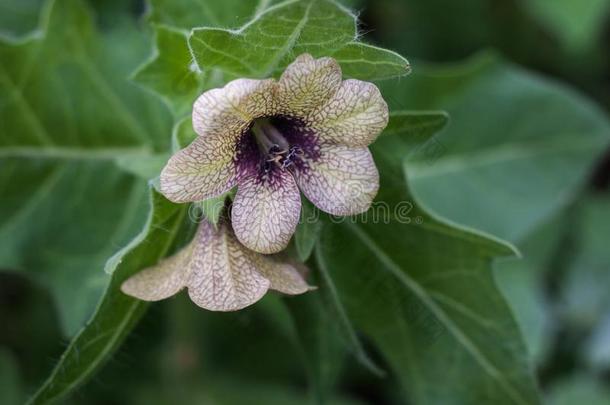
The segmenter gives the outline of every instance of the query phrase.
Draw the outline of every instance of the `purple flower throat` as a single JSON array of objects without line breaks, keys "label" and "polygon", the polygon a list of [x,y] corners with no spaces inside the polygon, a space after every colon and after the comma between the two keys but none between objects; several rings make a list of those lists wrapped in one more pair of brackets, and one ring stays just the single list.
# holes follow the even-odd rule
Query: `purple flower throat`
[{"label": "purple flower throat", "polygon": [[253,121],[249,127],[245,130],[237,144],[236,164],[241,177],[256,175],[260,181],[271,181],[282,176],[284,171],[298,171],[305,174],[309,169],[310,163],[318,160],[320,156],[320,147],[316,134],[299,119],[286,116],[259,117]]}]

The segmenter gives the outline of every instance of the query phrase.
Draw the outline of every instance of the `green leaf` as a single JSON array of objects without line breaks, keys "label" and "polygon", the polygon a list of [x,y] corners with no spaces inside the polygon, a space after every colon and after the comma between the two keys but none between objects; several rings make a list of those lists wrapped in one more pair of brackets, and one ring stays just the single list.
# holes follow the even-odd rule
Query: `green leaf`
[{"label": "green leaf", "polygon": [[442,108],[451,115],[451,125],[435,138],[438,147],[433,153],[416,156],[405,163],[405,171],[416,199],[431,210],[446,218],[515,242],[556,214],[572,199],[585,181],[597,159],[608,145],[610,126],[604,114],[587,99],[571,90],[501,61],[488,54],[458,66],[438,69],[421,69],[409,79],[387,87],[384,94],[391,107],[398,108],[408,105],[413,108]]},{"label": "green leaf", "polygon": [[[384,136],[393,136],[396,143],[400,143],[401,147],[394,150],[399,151],[409,151],[405,156],[399,152],[395,158],[400,160],[410,154],[415,153],[429,141],[433,134],[445,126],[448,120],[447,114],[440,112],[395,111],[391,113],[389,124],[383,132]],[[346,312],[332,279],[325,268],[321,266],[319,281],[321,291],[325,296],[326,304],[325,306],[332,309],[329,313],[332,320],[332,324],[337,325],[344,341],[344,345],[359,362],[363,366],[376,376],[384,376],[385,372],[374,362],[364,348]],[[319,217],[320,212],[304,199],[301,220],[295,234],[295,244],[297,253],[301,261],[306,261],[310,256],[321,234],[323,223]],[[318,369],[317,380],[324,379]],[[318,251],[317,260],[321,260]]]},{"label": "green leaf", "polygon": [[134,72],[132,79],[136,82],[153,91],[160,96],[165,103],[171,108],[175,116],[181,116],[190,112],[193,103],[197,96],[202,93],[204,89],[208,87],[207,83],[210,79],[211,74],[203,74],[192,62],[192,58],[188,49],[186,32],[162,26],[158,26],[153,28],[155,33],[154,40],[155,44],[152,56]]},{"label": "green leaf", "polygon": [[267,77],[289,64],[295,56],[305,52],[311,53],[317,56],[338,50],[356,38],[355,17],[348,11],[329,1],[321,0],[288,0],[268,9],[236,31],[216,28],[198,28],[193,30],[189,38],[189,44],[199,68],[219,68],[238,76]]},{"label": "green leaf", "polygon": [[371,339],[389,362],[405,390],[405,395],[415,403],[461,403],[538,404],[539,399],[525,347],[510,311],[493,282],[491,264],[494,257],[512,253],[511,247],[477,234],[452,227],[435,219],[416,206],[405,217],[395,208],[412,200],[405,190],[400,164],[394,157],[401,146],[394,137],[382,137],[373,146],[375,159],[380,169],[381,181],[378,198],[389,210],[389,221],[376,221],[372,215],[327,225],[319,245],[321,250],[318,264],[330,274],[350,320]]},{"label": "green leaf", "polygon": [[547,277],[559,251],[563,248],[562,243],[570,224],[562,220],[564,216],[560,215],[551,222],[540,227],[533,232],[524,240],[520,241],[520,250],[523,257],[513,258],[504,258],[494,263],[494,276],[500,290],[503,294],[514,313],[530,353],[536,364],[541,364],[550,353],[554,329],[551,304],[548,300],[546,293],[547,285]]},{"label": "green leaf", "polygon": [[155,44],[151,56],[132,75],[133,80],[159,95],[178,118],[190,113],[192,105],[198,95],[209,88],[221,86],[225,80],[221,72],[216,70],[202,72],[193,61],[187,42],[188,32],[194,27],[206,26],[227,27],[237,26],[255,14],[261,12],[270,5],[271,1],[262,0],[258,2],[254,1],[232,0],[220,2],[211,2],[204,0],[151,0],[148,20],[153,26]]},{"label": "green leaf", "polygon": [[326,296],[328,307],[333,309],[329,313],[333,316],[334,324],[338,326],[346,341],[346,347],[350,350],[352,355],[357,359],[359,363],[367,369],[373,374],[379,377],[385,376],[385,371],[373,361],[365,349],[348,315],[336,286],[326,267],[323,265],[324,259],[321,253],[321,248],[316,250],[316,258],[320,275],[321,292]]},{"label": "green leaf", "polygon": [[386,136],[395,136],[399,138],[404,147],[399,150],[409,150],[408,155],[401,157],[407,157],[416,154],[429,154],[434,150],[433,135],[445,127],[449,121],[449,117],[447,113],[440,111],[415,111],[399,110],[397,111],[391,111],[388,124],[381,135]]},{"label": "green leaf", "polygon": [[337,55],[342,59],[342,66],[348,76],[370,80],[399,76],[409,73],[409,65],[406,60],[395,53],[355,42],[358,36],[355,16],[348,10],[331,0],[288,0],[268,8],[238,30],[231,30],[216,28],[195,28],[189,36],[189,45],[196,63],[201,70],[216,68],[233,75],[260,78],[279,75],[288,64],[298,55],[306,52],[318,57],[322,56]]},{"label": "green leaf", "polygon": [[[144,53],[147,45],[141,33],[122,22],[100,35],[95,29],[89,8],[79,0],[46,2],[38,34],[17,43],[0,42],[0,183],[3,195],[0,205],[0,268],[24,271],[49,288],[57,301],[64,333],[70,335],[77,331],[90,314],[110,278],[102,272],[104,261],[120,246],[133,237],[146,219],[145,202],[146,183],[120,170],[114,160],[152,155],[168,150],[170,115],[163,105],[124,79]],[[127,171],[144,171],[140,168]]]},{"label": "green leaf", "polygon": [[369,81],[390,79],[408,74],[411,71],[409,63],[406,59],[395,52],[364,43],[358,42],[350,42],[331,55],[338,61],[342,67],[343,75],[347,77],[351,77]]},{"label": "green leaf", "polygon": [[221,2],[217,1],[197,0],[149,0],[150,6],[148,21],[154,24],[186,30],[196,27],[207,26],[226,27],[236,27],[244,23],[252,16],[261,12],[275,1],[271,0],[225,0]]},{"label": "green leaf", "polygon": [[133,328],[147,307],[148,303],[127,296],[119,290],[121,284],[128,278],[145,267],[153,265],[168,254],[177,242],[179,231],[183,226],[186,213],[185,207],[172,204],[159,194],[153,191],[150,199],[151,213],[143,230],[135,239],[108,261],[105,271],[111,275],[111,280],[94,314],[83,329],[75,336],[55,367],[50,377],[30,400],[29,404],[48,404],[64,398],[89,379],[112,355]]},{"label": "green leaf", "polygon": [[117,170],[111,162],[43,161],[31,161],[4,158],[0,175],[0,187],[3,191],[3,197],[0,201],[0,259],[1,267],[25,272],[50,290],[56,300],[63,329],[66,335],[71,335],[78,330],[94,308],[95,304],[108,281],[108,277],[102,271],[105,260],[134,235],[146,218],[145,201],[145,185],[136,179]]},{"label": "green leaf", "polygon": [[[125,81],[125,77],[141,57],[146,44],[140,34],[127,26],[122,26],[103,36],[99,36],[92,25],[92,17],[86,7],[78,0],[68,0],[59,2],[51,1],[41,29],[44,34],[17,44],[0,43],[0,93],[2,97],[0,116],[2,135],[0,139],[0,156],[12,156],[93,159],[109,158],[122,154],[133,154],[166,149],[168,143],[167,130],[170,118],[163,106]],[[120,37],[121,47],[115,45]]]},{"label": "green leaf", "polygon": [[347,346],[341,337],[334,317],[329,314],[319,293],[312,292],[286,301],[287,307],[290,311],[295,329],[294,334],[303,354],[303,358],[310,382],[310,391],[315,403],[322,404],[329,400],[340,378],[345,362],[347,351]]},{"label": "green leaf", "polygon": [[116,159],[115,163],[119,168],[128,173],[130,173],[145,180],[153,179],[159,176],[162,169],[170,158],[170,153],[162,153],[157,154],[138,156],[123,156]]},{"label": "green leaf", "polygon": [[[225,82],[237,76],[252,76],[263,77],[279,72],[299,53],[307,51],[322,56],[333,56],[341,63],[346,77],[355,77],[366,80],[386,79],[407,74],[409,70],[408,62],[396,53],[356,41],[355,17],[340,6],[325,0],[288,1],[272,7],[272,1],[240,1],[232,7],[220,2],[184,1],[153,1],[149,21],[153,24],[155,46],[149,59],[140,66],[133,75],[134,80],[159,95],[178,118],[188,113],[198,94],[210,88],[220,86]],[[253,20],[237,31],[225,29],[237,20],[236,16],[244,17],[254,16]],[[327,12],[343,21],[338,27],[330,26],[320,31],[320,24],[328,18],[323,12]],[[204,26],[218,28],[196,28],[190,35],[191,46],[194,51],[195,62],[186,40],[190,28]],[[302,19],[301,26],[295,32],[287,20],[298,17]],[[316,45],[312,41],[323,38],[323,42]],[[252,69],[244,69],[242,65],[251,65]],[[334,37],[322,37],[330,32]]]}]

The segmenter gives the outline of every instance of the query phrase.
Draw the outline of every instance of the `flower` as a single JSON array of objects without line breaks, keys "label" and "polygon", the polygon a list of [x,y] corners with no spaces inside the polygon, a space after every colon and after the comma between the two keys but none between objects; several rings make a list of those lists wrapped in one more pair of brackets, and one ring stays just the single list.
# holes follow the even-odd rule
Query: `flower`
[{"label": "flower", "polygon": [[298,223],[301,204],[299,189],[317,208],[334,215],[351,215],[367,211],[378,190],[379,176],[368,147],[388,123],[388,108],[375,84],[352,79],[343,81],[340,67],[334,59],[327,57],[315,59],[310,54],[303,54],[287,67],[279,80],[239,79],[229,82],[225,87],[204,92],[195,102],[192,117],[194,129],[199,135],[189,146],[173,155],[161,173],[161,192],[172,202],[191,202],[211,198],[238,186],[232,209],[232,220],[236,236],[244,246],[262,253],[275,253],[286,247]]},{"label": "flower", "polygon": [[155,266],[138,272],[123,283],[120,289],[126,294],[147,301],[158,301],[174,295],[184,288],[188,288],[188,293],[192,301],[202,308],[215,311],[235,311],[251,305],[261,299],[269,289],[292,295],[304,293],[310,289],[296,268],[291,264],[279,261],[274,256],[264,256],[248,249],[239,243],[226,221],[221,221],[217,228],[205,220],[200,225],[193,240],[174,255],[161,261]]}]

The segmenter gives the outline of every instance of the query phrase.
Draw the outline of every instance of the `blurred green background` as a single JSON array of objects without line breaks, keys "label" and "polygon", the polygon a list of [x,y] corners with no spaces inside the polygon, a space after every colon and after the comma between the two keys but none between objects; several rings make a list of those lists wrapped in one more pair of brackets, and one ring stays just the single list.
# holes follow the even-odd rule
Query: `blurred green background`
[{"label": "blurred green background", "polygon": [[[515,243],[524,258],[499,260],[494,269],[498,284],[518,320],[548,404],[610,404],[610,154],[607,151],[608,115],[610,113],[610,0],[349,0],[348,5],[359,11],[363,39],[398,52],[410,60],[414,74],[400,79],[400,83],[380,83],[392,108],[445,109],[451,114],[451,125],[436,138],[437,149],[426,161],[407,164],[407,171],[417,199],[434,212]],[[97,376],[68,401],[72,404],[302,404],[311,402],[306,379],[311,374],[286,313],[277,313],[276,296],[266,297],[261,304],[234,314],[216,314],[200,310],[182,296],[152,306],[125,344]],[[45,378],[65,348],[67,330],[75,331],[80,321],[62,320],[51,291],[36,280],[9,267],[0,272],[0,403],[20,404]],[[328,336],[318,348],[327,378],[320,383],[333,392],[331,404],[403,404],[394,378],[380,378],[357,365],[330,321],[314,333]],[[96,13],[92,29],[101,32],[109,46],[121,46],[126,61],[125,76],[148,56],[150,31],[144,20],[145,4],[139,1],[89,1]],[[25,33],[36,27],[40,1],[0,2],[0,28]],[[59,305],[70,306],[69,294],[91,301],[83,309],[85,315],[97,300],[86,284],[67,294]],[[152,125],[159,131],[158,143],[170,142],[166,112]],[[292,308],[320,305],[313,296],[290,298]],[[70,217],[57,217],[48,235],[70,226]],[[118,234],[99,260],[102,261],[126,241]],[[9,217],[2,218],[1,239],[6,245],[11,238]],[[505,156],[512,144],[527,145],[518,155]],[[36,240],[28,249],[42,249],[48,240]],[[458,172],[444,173],[444,168],[459,163]],[[386,368],[380,356],[368,347],[376,362]],[[7,175],[10,162],[0,168]],[[137,193],[126,183],[125,192]]]}]

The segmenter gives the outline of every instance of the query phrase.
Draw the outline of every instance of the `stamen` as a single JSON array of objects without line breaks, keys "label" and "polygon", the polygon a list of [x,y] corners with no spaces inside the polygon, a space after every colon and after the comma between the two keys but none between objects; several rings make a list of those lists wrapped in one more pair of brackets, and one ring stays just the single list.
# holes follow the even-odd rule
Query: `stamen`
[{"label": "stamen", "polygon": [[263,153],[280,153],[287,152],[290,146],[284,137],[271,123],[268,119],[264,118],[255,119],[252,130]]},{"label": "stamen", "polygon": [[[285,171],[290,168],[301,166],[301,162],[305,155],[305,151],[299,146],[291,145],[285,137],[268,118],[259,118],[254,121],[251,130],[259,150],[262,156],[261,169],[264,174],[269,174],[275,167]],[[280,126],[282,130],[286,129]]]}]

